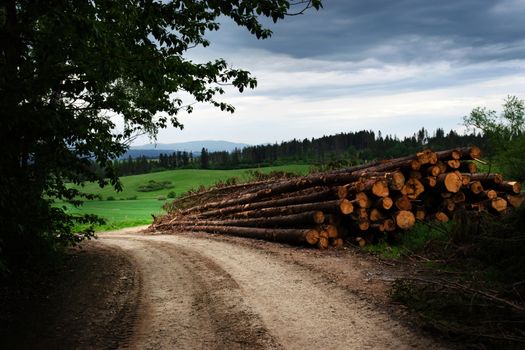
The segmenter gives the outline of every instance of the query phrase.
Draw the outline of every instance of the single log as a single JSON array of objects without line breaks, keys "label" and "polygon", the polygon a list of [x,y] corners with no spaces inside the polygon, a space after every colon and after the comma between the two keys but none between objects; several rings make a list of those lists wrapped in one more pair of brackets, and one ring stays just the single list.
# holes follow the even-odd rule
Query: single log
[{"label": "single log", "polygon": [[357,221],[357,226],[359,230],[363,231],[367,231],[369,229],[370,225],[370,221],[366,220],[361,220]]},{"label": "single log", "polygon": [[223,234],[229,234],[242,237],[253,238],[286,243],[314,245],[318,243],[319,237],[319,232],[314,229],[271,229],[247,227],[221,226],[201,226],[197,225],[195,226],[185,226],[185,228],[194,231],[199,231]]},{"label": "single log", "polygon": [[247,218],[254,217],[268,217],[280,215],[295,214],[310,211],[321,211],[325,213],[341,213],[348,216],[353,210],[353,206],[350,201],[344,199],[342,200],[335,200],[322,202],[298,204],[284,207],[265,208],[240,212],[232,214],[233,217],[243,217]]},{"label": "single log", "polygon": [[463,173],[476,173],[477,171],[477,164],[473,162],[462,162],[459,168],[459,172],[460,171]]},{"label": "single log", "polygon": [[457,204],[465,202],[466,198],[466,196],[464,192],[461,191],[456,193],[451,197],[451,199],[455,204]]},{"label": "single log", "polygon": [[471,174],[469,173],[463,173],[461,174],[462,180],[462,186],[466,187],[471,181]]},{"label": "single log", "polygon": [[443,212],[439,211],[433,215],[433,217],[434,219],[440,222],[448,222],[449,220],[449,219],[448,215]]},{"label": "single log", "polygon": [[328,233],[328,238],[337,238],[338,236],[338,230],[336,226],[332,225],[323,225],[322,228],[324,230]]},{"label": "single log", "polygon": [[495,189],[503,192],[517,194],[521,193],[521,183],[516,181],[504,181],[504,182],[497,184],[493,187]]},{"label": "single log", "polygon": [[417,220],[421,221],[425,219],[426,217],[427,216],[425,207],[422,205],[418,205],[415,209],[414,213]]},{"label": "single log", "polygon": [[424,185],[424,186],[432,188],[436,186],[437,182],[437,181],[436,177],[428,176],[426,177],[424,177],[421,181]]},{"label": "single log", "polygon": [[461,164],[460,160],[455,159],[451,159],[451,160],[446,161],[447,166],[452,169],[455,170],[459,169],[459,168]]},{"label": "single log", "polygon": [[423,171],[429,176],[435,177],[442,173],[441,168],[437,165],[433,165],[428,167]]},{"label": "single log", "polygon": [[394,203],[391,197],[383,197],[383,198],[379,198],[375,203],[375,207],[383,209],[388,210],[392,207]]},{"label": "single log", "polygon": [[458,172],[452,172],[448,173],[442,174],[437,177],[437,182],[438,186],[444,190],[449,191],[447,192],[455,193],[459,191],[463,183],[462,177],[460,173]]},{"label": "single log", "polygon": [[384,224],[382,222],[380,223],[371,223],[369,229],[380,232],[384,232],[385,230]]},{"label": "single log", "polygon": [[451,150],[447,150],[436,152],[437,156],[439,160],[450,160],[452,159],[457,160],[461,159],[462,155],[462,151],[458,149],[449,149]]},{"label": "single log", "polygon": [[378,209],[375,208],[371,210],[369,216],[370,221],[375,222],[379,221],[384,219],[384,216],[382,212]]},{"label": "single log", "polygon": [[498,213],[504,212],[507,207],[507,202],[505,199],[498,197],[495,198],[486,200],[482,202],[483,206],[486,208],[490,211]]},{"label": "single log", "polygon": [[410,199],[416,199],[419,195],[425,191],[424,185],[417,179],[411,178],[406,181],[404,186],[401,190],[401,194],[405,195]]},{"label": "single log", "polygon": [[329,246],[329,239],[325,237],[320,237],[318,241],[317,246],[319,249],[324,250],[328,248]]},{"label": "single log", "polygon": [[409,211],[403,210],[402,210],[395,213],[394,212],[394,217],[396,225],[401,229],[405,230],[410,228],[414,226],[415,222],[415,217],[413,213]]},{"label": "single log", "polygon": [[446,163],[442,161],[437,161],[439,162],[435,165],[438,166],[440,170],[440,174],[446,173],[447,171],[447,165]]},{"label": "single log", "polygon": [[318,230],[319,234],[319,237],[322,238],[329,238],[329,232],[326,230],[321,228],[321,229]]},{"label": "single log", "polygon": [[369,220],[369,213],[366,208],[358,208],[353,212],[351,216],[354,220],[358,221],[359,220]]},{"label": "single log", "polygon": [[412,204],[408,196],[406,195],[399,195],[395,200],[395,205],[398,210],[411,210],[412,208]]},{"label": "single log", "polygon": [[454,201],[451,199],[446,199],[442,201],[441,206],[440,206],[442,210],[449,212],[449,213],[454,211],[456,205]]},{"label": "single log", "polygon": [[367,208],[369,203],[368,204],[369,200],[367,197],[367,199],[360,197],[362,198],[357,198],[353,200],[350,201],[354,207],[355,208]]},{"label": "single log", "polygon": [[333,238],[335,239],[330,239],[330,244],[333,248],[338,249],[340,249],[344,247],[344,240],[341,238]]},{"label": "single log", "polygon": [[207,220],[193,220],[175,222],[175,224],[191,225],[193,221],[197,226],[226,226],[249,227],[262,227],[266,228],[277,227],[296,227],[301,226],[305,227],[322,224],[325,220],[325,216],[322,211],[311,211],[302,213],[280,216],[264,217],[260,217],[244,219]]},{"label": "single log", "polygon": [[511,194],[507,194],[506,193],[505,198],[510,205],[515,208],[517,208],[523,205],[525,201],[525,193],[523,193],[516,195]]},{"label": "single log", "polygon": [[396,230],[396,224],[394,220],[392,219],[385,219],[383,222],[384,230],[388,232],[391,232]]},{"label": "single log", "polygon": [[366,244],[366,240],[364,238],[360,237],[356,237],[355,240],[356,244],[360,246],[358,247],[362,247],[361,248],[365,246]]},{"label": "single log", "polygon": [[471,193],[472,193],[476,195],[480,194],[484,190],[483,186],[480,181],[471,181],[468,186]]},{"label": "single log", "polygon": [[355,194],[355,199],[359,201],[359,206],[362,208],[366,208],[369,202],[369,200],[368,195],[364,192],[359,192]]},{"label": "single log", "polygon": [[423,176],[420,171],[410,171],[409,176],[409,178],[413,178],[416,179],[421,180]]},{"label": "single log", "polygon": [[473,146],[471,147],[460,148],[459,150],[461,153],[461,159],[467,160],[476,159],[480,159],[481,157],[481,151],[479,147]]},{"label": "single log", "polygon": [[478,200],[489,199],[495,199],[497,196],[497,192],[494,190],[485,190],[476,196],[477,201]]},{"label": "single log", "polygon": [[470,174],[471,176],[471,181],[480,181],[484,186],[488,184],[490,188],[491,187],[496,184],[500,184],[503,182],[503,178],[501,174],[495,173],[473,173],[475,174]]}]

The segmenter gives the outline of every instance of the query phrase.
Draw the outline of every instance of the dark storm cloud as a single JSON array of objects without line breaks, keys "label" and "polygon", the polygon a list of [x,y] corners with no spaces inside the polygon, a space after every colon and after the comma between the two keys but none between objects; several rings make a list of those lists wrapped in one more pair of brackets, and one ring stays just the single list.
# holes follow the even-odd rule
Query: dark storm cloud
[{"label": "dark storm cloud", "polygon": [[301,16],[290,17],[275,25],[268,23],[274,34],[272,38],[261,42],[228,23],[223,26],[223,30],[213,34],[213,41],[231,48],[239,47],[264,49],[273,53],[283,53],[297,58],[320,57],[338,60],[352,60],[357,61],[369,58],[393,62],[440,60],[476,61],[520,59],[525,57],[524,32],[525,0],[336,0],[324,0],[324,9],[318,12],[310,11]]}]

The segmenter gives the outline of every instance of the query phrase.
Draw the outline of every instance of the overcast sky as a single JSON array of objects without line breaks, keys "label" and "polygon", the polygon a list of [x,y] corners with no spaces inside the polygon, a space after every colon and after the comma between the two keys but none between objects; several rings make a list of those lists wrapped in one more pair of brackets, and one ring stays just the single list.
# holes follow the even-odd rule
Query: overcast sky
[{"label": "overcast sky", "polygon": [[[222,57],[234,67],[250,70],[258,79],[258,88],[241,94],[231,91],[222,99],[236,106],[236,114],[223,113],[207,105],[197,105],[193,114],[178,116],[185,126],[183,131],[172,128],[159,132],[158,143],[198,140],[224,140],[254,144],[278,142],[295,138],[301,139],[365,129],[401,136],[409,135],[422,127],[432,130],[438,127],[461,130],[462,117],[476,106],[485,106],[498,110],[507,95],[525,96],[525,0],[323,0],[324,9],[289,18],[270,27],[274,33],[270,39],[260,40],[225,20],[220,31],[209,34],[212,45],[205,49],[195,49],[190,52],[192,60],[201,61]],[[147,139],[141,138],[135,144],[148,143]]]}]

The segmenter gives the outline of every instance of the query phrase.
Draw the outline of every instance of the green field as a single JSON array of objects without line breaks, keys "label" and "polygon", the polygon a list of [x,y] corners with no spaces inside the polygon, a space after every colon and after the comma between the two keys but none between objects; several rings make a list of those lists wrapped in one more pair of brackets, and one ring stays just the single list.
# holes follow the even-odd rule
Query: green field
[{"label": "green field", "polygon": [[[152,214],[160,214],[165,200],[158,200],[158,196],[165,196],[172,191],[178,196],[193,188],[197,189],[201,184],[207,187],[235,176],[241,181],[249,180],[248,170],[257,170],[264,173],[276,171],[292,172],[302,174],[307,174],[310,165],[298,165],[288,165],[253,169],[223,170],[180,169],[147,174],[122,177],[123,191],[117,192],[109,186],[101,188],[95,183],[86,184],[83,188],[84,192],[101,195],[102,200],[86,201],[79,209],[66,204],[68,211],[73,214],[95,214],[105,219],[107,224],[95,228],[99,231],[148,224],[152,221]],[[139,187],[147,184],[151,180],[158,182],[169,181],[173,187],[150,192],[138,192]],[[107,200],[108,196],[115,200]],[[128,198],[137,198],[132,201]],[[83,228],[80,225],[77,229]]]}]

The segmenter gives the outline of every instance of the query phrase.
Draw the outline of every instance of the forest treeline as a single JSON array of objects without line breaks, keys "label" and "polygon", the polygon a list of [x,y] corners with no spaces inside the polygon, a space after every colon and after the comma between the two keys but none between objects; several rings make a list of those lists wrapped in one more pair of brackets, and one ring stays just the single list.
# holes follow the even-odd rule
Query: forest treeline
[{"label": "forest treeline", "polygon": [[365,130],[301,140],[295,139],[273,144],[251,146],[229,152],[224,151],[210,152],[203,148],[200,155],[194,155],[190,152],[174,152],[170,154],[160,154],[157,159],[149,159],[143,156],[136,158],[129,157],[125,160],[114,161],[114,165],[120,176],[146,173],[171,169],[186,168],[219,169],[229,169],[276,165],[288,163],[331,164],[351,165],[373,160],[397,157],[412,153],[426,147],[438,150],[470,145],[476,145],[485,149],[488,141],[480,133],[460,134],[452,130],[447,133],[441,127],[430,133],[425,128],[421,129],[409,137],[400,138],[390,135],[383,136],[381,132],[377,132]]}]

